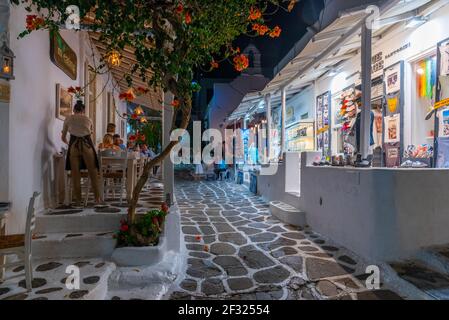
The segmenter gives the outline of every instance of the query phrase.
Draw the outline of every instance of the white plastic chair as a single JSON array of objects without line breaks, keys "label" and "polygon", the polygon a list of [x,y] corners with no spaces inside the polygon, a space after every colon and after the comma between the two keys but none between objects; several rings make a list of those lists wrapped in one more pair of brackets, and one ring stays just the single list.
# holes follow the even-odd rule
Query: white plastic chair
[{"label": "white plastic chair", "polygon": [[100,179],[103,190],[103,199],[107,199],[106,198],[108,191],[113,191],[113,198],[115,198],[115,192],[118,192],[120,196],[120,204],[124,203],[123,202],[123,194],[126,188],[126,183],[128,156],[126,151],[122,151],[117,153],[113,155],[108,151],[101,151],[100,154]]},{"label": "white plastic chair", "polygon": [[[13,235],[0,236],[0,256],[16,255],[20,260],[20,256],[24,259],[16,262],[1,264],[0,268],[11,268],[24,265],[25,273],[15,275],[9,279],[25,275],[26,288],[28,292],[32,290],[33,271],[32,266],[32,246],[33,232],[35,228],[35,203],[40,193],[36,192],[35,191],[29,202],[27,210],[26,225],[25,234]],[[7,279],[0,279],[1,282]]]}]

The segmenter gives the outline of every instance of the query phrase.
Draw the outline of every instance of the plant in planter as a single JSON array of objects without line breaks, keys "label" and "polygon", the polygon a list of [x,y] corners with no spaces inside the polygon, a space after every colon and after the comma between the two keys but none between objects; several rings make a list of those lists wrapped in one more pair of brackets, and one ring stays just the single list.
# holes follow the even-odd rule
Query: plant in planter
[{"label": "plant in planter", "polygon": [[120,229],[116,236],[118,241],[117,246],[120,247],[130,247],[157,246],[159,242],[159,238],[163,230],[166,217],[169,211],[168,206],[164,203],[159,210],[152,210],[141,216],[137,217],[134,223],[130,224],[126,220],[122,220]]}]

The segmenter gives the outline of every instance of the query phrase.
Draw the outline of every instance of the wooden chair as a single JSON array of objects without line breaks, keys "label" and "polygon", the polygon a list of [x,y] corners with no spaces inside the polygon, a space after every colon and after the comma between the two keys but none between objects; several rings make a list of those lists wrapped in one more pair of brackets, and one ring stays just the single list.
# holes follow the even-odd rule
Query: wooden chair
[{"label": "wooden chair", "polygon": [[101,151],[100,154],[100,177],[101,185],[103,189],[103,196],[105,200],[109,190],[113,192],[113,197],[114,199],[116,190],[120,196],[120,205],[123,201],[123,193],[126,188],[127,165],[128,161],[127,156],[127,152],[123,151],[113,156],[107,151]]},{"label": "wooden chair", "polygon": [[[33,273],[32,264],[32,245],[33,233],[35,226],[35,203],[40,193],[36,192],[35,191],[29,202],[27,210],[26,225],[25,234],[13,235],[0,236],[0,256],[16,255],[20,259],[21,256],[23,260],[11,263],[7,263],[0,265],[0,268],[10,268],[24,265],[25,269],[25,273],[23,274],[14,275],[12,278],[25,275],[26,290],[31,292],[32,288]],[[1,282],[7,279],[0,279]]]}]

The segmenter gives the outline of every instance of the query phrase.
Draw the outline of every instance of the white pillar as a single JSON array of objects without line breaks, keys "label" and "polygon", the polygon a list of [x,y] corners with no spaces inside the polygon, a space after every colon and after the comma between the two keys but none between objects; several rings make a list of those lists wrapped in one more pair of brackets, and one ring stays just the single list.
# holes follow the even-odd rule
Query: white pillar
[{"label": "white pillar", "polygon": [[372,29],[366,23],[362,25],[362,31],[361,35],[362,39],[361,50],[361,66],[362,88],[362,102],[360,136],[360,148],[359,152],[362,154],[362,158],[366,158],[368,156],[370,144],[370,134],[371,112],[371,86],[372,82],[371,78],[372,68]]},{"label": "white pillar", "polygon": [[266,117],[267,121],[266,125],[267,125],[266,131],[267,133],[267,147],[268,163],[272,159],[271,154],[271,130],[272,126],[271,109],[271,94],[267,94],[266,96],[265,94],[266,113]]},{"label": "white pillar", "polygon": [[282,87],[281,92],[281,113],[282,111],[281,120],[281,156],[283,159],[284,154],[286,150],[285,146],[286,144],[286,89]]},{"label": "white pillar", "polygon": [[[171,106],[174,96],[169,92],[164,93],[163,102],[163,110],[162,114],[163,132],[162,136],[163,138],[162,144],[164,149],[170,142],[170,138],[173,114],[174,114],[173,107]],[[164,201],[168,201],[169,198],[173,203],[174,199],[174,166],[169,156],[164,159],[162,166],[163,170],[164,196]]]}]

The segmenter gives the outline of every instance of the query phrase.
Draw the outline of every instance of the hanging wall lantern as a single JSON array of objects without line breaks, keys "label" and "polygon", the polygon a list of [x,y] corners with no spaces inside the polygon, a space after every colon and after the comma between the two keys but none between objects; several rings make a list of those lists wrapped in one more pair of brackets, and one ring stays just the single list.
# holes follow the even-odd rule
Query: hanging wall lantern
[{"label": "hanging wall lantern", "polygon": [[5,41],[0,49],[0,59],[1,65],[0,74],[0,78],[8,80],[12,80],[15,79],[14,76],[14,58],[15,58],[14,54],[11,50],[6,44],[6,42]]},{"label": "hanging wall lantern", "polygon": [[113,50],[108,53],[107,58],[109,65],[113,66],[114,67],[119,67],[121,64],[122,57],[120,53],[118,51],[114,50]]}]

